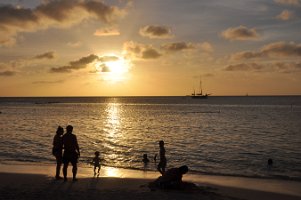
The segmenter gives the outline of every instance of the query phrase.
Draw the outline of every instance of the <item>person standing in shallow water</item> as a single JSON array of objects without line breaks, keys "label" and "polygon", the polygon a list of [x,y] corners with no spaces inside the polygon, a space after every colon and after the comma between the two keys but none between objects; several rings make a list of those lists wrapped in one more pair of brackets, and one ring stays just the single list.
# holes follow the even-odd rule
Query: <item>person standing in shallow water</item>
[{"label": "person standing in shallow water", "polygon": [[63,169],[64,181],[67,181],[67,169],[70,161],[71,163],[73,168],[72,169],[73,177],[73,181],[77,181],[76,177],[77,171],[77,165],[78,159],[80,156],[80,151],[76,135],[72,134],[73,128],[70,124],[66,128],[66,134],[64,134],[62,138],[64,151],[63,156],[63,162],[64,164]]},{"label": "person standing in shallow water", "polygon": [[159,151],[160,158],[159,165],[158,163],[157,170],[163,175],[165,172],[165,170],[167,162],[165,155],[165,151],[164,142],[162,139],[160,142],[159,140],[160,153]]},{"label": "person standing in shallow water", "polygon": [[60,178],[60,173],[62,162],[62,148],[63,150],[62,136],[64,132],[64,129],[60,126],[58,126],[56,133],[56,134],[53,139],[53,143],[52,154],[55,156],[56,160],[56,174],[55,178],[58,180],[63,178],[61,176]]}]

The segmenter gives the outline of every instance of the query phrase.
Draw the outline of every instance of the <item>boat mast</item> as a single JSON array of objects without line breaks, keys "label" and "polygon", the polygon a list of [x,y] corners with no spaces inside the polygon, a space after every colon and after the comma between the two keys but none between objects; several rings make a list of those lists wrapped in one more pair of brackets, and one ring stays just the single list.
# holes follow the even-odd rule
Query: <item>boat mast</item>
[{"label": "boat mast", "polygon": [[200,78],[200,95],[202,95],[202,82]]}]

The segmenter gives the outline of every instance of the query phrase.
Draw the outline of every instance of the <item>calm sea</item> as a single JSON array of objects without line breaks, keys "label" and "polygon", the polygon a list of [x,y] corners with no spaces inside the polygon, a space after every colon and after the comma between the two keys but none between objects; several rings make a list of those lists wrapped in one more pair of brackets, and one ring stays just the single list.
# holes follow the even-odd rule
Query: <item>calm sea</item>
[{"label": "calm sea", "polygon": [[[126,168],[144,169],[142,162],[142,154],[147,153],[151,161],[147,167],[148,170],[155,170],[154,155],[159,151],[158,140],[165,140],[166,155],[168,162],[168,168],[185,164],[195,173],[260,177],[284,178],[301,180],[301,96],[276,96],[212,97],[205,99],[192,99],[188,97],[106,97],[34,98],[0,98],[0,162],[16,161],[40,163],[54,163],[54,159],[51,154],[52,140],[58,125],[65,126],[69,124],[74,125],[74,132],[77,136],[81,150],[80,164],[87,167],[93,156],[95,151],[100,151],[103,159],[103,165]],[[267,170],[267,161],[271,157],[274,162],[272,169]]]}]

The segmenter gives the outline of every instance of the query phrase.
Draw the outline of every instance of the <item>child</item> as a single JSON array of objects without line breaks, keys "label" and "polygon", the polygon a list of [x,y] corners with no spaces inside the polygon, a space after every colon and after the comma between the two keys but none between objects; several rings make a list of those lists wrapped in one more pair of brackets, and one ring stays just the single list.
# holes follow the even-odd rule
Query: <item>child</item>
[{"label": "child", "polygon": [[[95,175],[98,173],[99,174],[101,166],[100,165],[100,160],[101,162],[100,156],[99,158],[100,152],[98,151],[95,152],[95,157],[94,157],[92,162],[94,165],[94,175]],[[96,172],[96,168],[98,168],[98,170],[96,174]]]}]

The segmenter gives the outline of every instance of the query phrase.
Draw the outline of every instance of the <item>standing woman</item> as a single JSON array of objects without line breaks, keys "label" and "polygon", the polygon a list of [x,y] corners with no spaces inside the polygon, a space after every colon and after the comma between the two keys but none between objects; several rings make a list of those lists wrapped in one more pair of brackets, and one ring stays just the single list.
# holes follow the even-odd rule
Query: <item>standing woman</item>
[{"label": "standing woman", "polygon": [[56,133],[56,134],[53,139],[53,145],[52,154],[55,156],[57,165],[56,166],[56,174],[55,178],[58,180],[63,178],[61,177],[60,176],[60,171],[62,163],[62,148],[63,150],[62,136],[64,132],[64,129],[60,126],[58,126]]}]

